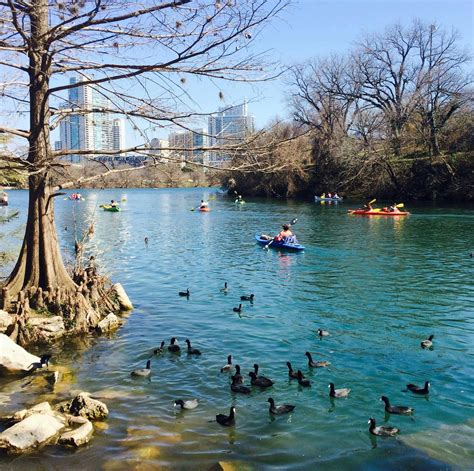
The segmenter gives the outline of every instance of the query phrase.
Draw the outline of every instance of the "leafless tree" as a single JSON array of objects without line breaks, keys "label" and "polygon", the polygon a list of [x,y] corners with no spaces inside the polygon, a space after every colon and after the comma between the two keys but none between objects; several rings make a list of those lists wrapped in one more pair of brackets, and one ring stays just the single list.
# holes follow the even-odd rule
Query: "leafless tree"
[{"label": "leafless tree", "polygon": [[[69,306],[71,318],[78,327],[86,328],[90,303],[82,288],[80,277],[72,278],[65,268],[60,254],[54,221],[54,198],[56,194],[50,180],[56,172],[63,172],[67,165],[61,158],[72,154],[93,155],[105,153],[95,149],[52,151],[49,134],[67,115],[81,113],[117,113],[155,126],[172,125],[187,127],[191,119],[201,115],[190,108],[194,100],[188,98],[183,84],[193,77],[240,81],[262,80],[270,77],[264,73],[265,59],[261,54],[251,52],[251,47],[262,27],[285,7],[287,0],[56,0],[2,0],[0,4],[0,62],[2,107],[17,113],[29,114],[28,130],[0,124],[0,132],[28,140],[28,149],[26,159],[3,155],[5,162],[21,166],[29,177],[29,210],[25,236],[17,263],[2,292],[4,308],[16,308],[20,314],[28,309],[28,299],[34,301],[38,288],[46,292],[49,306]],[[110,106],[86,109],[78,109],[65,103],[65,94],[83,85],[90,85],[107,99]],[[70,84],[66,81],[74,73],[83,81]],[[143,144],[118,152],[142,150],[147,146]],[[73,180],[63,187],[72,187]],[[151,158],[153,166],[159,162]]]}]

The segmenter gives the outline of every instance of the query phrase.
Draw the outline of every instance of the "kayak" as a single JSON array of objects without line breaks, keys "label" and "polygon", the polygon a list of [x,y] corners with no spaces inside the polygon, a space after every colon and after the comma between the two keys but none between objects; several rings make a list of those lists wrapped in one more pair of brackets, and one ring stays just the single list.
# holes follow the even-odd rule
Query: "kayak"
[{"label": "kayak", "polygon": [[244,204],[247,203],[243,200],[239,200],[237,199],[233,202],[236,204]]},{"label": "kayak", "polygon": [[102,206],[104,211],[115,212],[119,212],[121,211],[120,207],[116,206],[106,205],[104,205]]},{"label": "kayak", "polygon": [[304,246],[300,244],[291,244],[280,241],[281,242],[274,241],[269,245],[271,241],[263,238],[259,235],[255,235],[255,239],[260,245],[267,246],[274,249],[294,251],[298,251],[297,252],[305,250]]},{"label": "kayak", "polygon": [[209,212],[210,210],[210,208],[208,207],[200,207],[198,210],[202,212]]},{"label": "kayak", "polygon": [[343,199],[343,197],[333,198],[315,196],[315,198],[314,196],[315,201],[335,201],[333,202],[342,201]]},{"label": "kayak", "polygon": [[349,215],[350,214],[360,215],[375,216],[406,216],[410,214],[410,213],[405,211],[403,212],[394,212],[379,210],[381,211],[369,210],[358,209],[356,210],[348,210]]}]

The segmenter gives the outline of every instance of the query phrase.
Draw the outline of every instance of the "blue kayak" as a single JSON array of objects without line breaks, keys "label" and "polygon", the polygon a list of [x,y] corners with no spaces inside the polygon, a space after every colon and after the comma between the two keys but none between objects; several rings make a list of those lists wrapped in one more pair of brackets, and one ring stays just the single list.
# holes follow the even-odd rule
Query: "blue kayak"
[{"label": "blue kayak", "polygon": [[316,203],[318,201],[338,202],[343,200],[343,197],[332,198],[315,196],[314,198]]},{"label": "blue kayak", "polygon": [[263,238],[259,235],[255,235],[255,239],[260,245],[267,246],[274,249],[282,250],[297,251],[297,252],[305,250],[305,247],[302,245],[297,243],[293,244],[280,241],[280,242],[273,241],[270,245],[268,245],[271,241]]}]

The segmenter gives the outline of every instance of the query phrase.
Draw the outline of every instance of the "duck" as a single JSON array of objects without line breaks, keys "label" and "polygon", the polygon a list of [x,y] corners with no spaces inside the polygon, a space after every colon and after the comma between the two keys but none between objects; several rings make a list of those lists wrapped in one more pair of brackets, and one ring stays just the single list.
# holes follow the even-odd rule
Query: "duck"
[{"label": "duck", "polygon": [[158,349],[153,350],[153,354],[156,355],[163,353],[165,344],[165,341],[162,341],[160,347],[156,348]]},{"label": "duck", "polygon": [[330,333],[328,331],[320,329],[317,330],[319,337],[325,337],[330,335]]},{"label": "duck", "polygon": [[176,406],[180,406],[181,409],[190,410],[195,409],[198,405],[199,404],[197,399],[186,400],[178,399],[179,400],[175,400],[174,404],[175,408]]},{"label": "duck", "polygon": [[185,291],[181,291],[177,294],[179,294],[179,296],[185,297],[189,297],[190,295],[190,290],[188,289]]},{"label": "duck", "polygon": [[216,422],[223,426],[230,426],[235,424],[235,407],[232,406],[230,409],[230,412],[228,416],[224,414],[217,414],[216,417]]},{"label": "duck", "polygon": [[190,355],[201,355],[201,351],[195,348],[192,348],[191,345],[189,338],[184,341],[187,343],[187,353]]},{"label": "duck", "polygon": [[267,378],[263,376],[256,377],[258,376],[254,372],[250,372],[249,375],[251,378],[251,384],[258,387],[263,388],[267,388],[273,386],[274,382],[268,378]]},{"label": "duck", "polygon": [[137,369],[131,372],[131,376],[134,377],[146,377],[150,376],[151,372],[151,360],[148,360],[146,364],[146,367],[141,369]]},{"label": "duck", "polygon": [[229,372],[233,370],[234,369],[234,365],[232,365],[232,355],[228,355],[227,360],[227,364],[222,367],[220,371],[223,372]]},{"label": "duck", "polygon": [[175,343],[177,339],[173,337],[173,338],[170,339],[170,344],[167,348],[169,352],[174,353],[178,353],[180,352],[180,348],[179,345],[175,344]]},{"label": "duck", "polygon": [[369,425],[370,424],[369,428],[369,432],[373,435],[385,437],[393,436],[400,432],[399,428],[394,427],[380,426],[376,426],[376,422],[374,418],[370,418],[368,421]]},{"label": "duck", "polygon": [[244,295],[240,297],[240,300],[245,301],[253,301],[254,299],[254,294],[249,294],[251,295]]},{"label": "duck", "polygon": [[242,304],[241,305],[240,303],[238,307],[234,307],[233,310],[235,312],[240,313],[242,310]]},{"label": "duck", "polygon": [[385,404],[385,411],[392,414],[403,415],[409,415],[413,413],[414,409],[409,407],[403,406],[391,406],[389,400],[389,398],[385,396],[381,396],[380,400],[384,402]]},{"label": "duck", "polygon": [[297,374],[298,384],[303,387],[311,387],[311,382],[307,379],[304,378],[304,376],[300,370],[298,370]]},{"label": "duck", "polygon": [[406,386],[408,390],[409,390],[415,394],[421,395],[425,395],[429,394],[430,382],[426,381],[424,386],[423,388],[411,383]]},{"label": "duck", "polygon": [[330,389],[329,396],[335,398],[344,398],[348,396],[351,390],[352,389],[347,388],[335,389],[335,387],[333,383],[329,383],[328,388]]},{"label": "duck", "polygon": [[279,405],[275,405],[274,399],[271,397],[266,400],[270,403],[269,410],[270,413],[276,415],[281,415],[292,412],[295,408],[295,407],[296,406],[287,404]]},{"label": "duck", "polygon": [[234,376],[232,378],[236,377],[235,378],[237,383],[243,383],[243,377],[241,374],[241,372],[240,365],[236,364],[235,367],[236,372]]},{"label": "duck", "polygon": [[[292,366],[290,362],[288,361],[286,364],[288,368],[288,375],[290,379],[296,379],[298,378],[298,374],[292,368]],[[303,377],[304,379],[304,376]]]},{"label": "duck", "polygon": [[326,367],[330,365],[331,363],[327,361],[313,361],[312,356],[310,352],[306,352],[305,354],[308,358],[308,366],[311,367],[318,367],[316,368]]},{"label": "duck", "polygon": [[243,385],[235,375],[232,378],[231,391],[237,393],[245,394],[249,394],[251,393],[251,389]]},{"label": "duck", "polygon": [[43,365],[46,365],[46,367],[49,367],[49,360],[50,360],[52,355],[50,354],[42,354],[40,357],[40,366],[43,367]]},{"label": "duck", "polygon": [[220,289],[220,292],[227,293],[229,292],[227,291],[229,291],[227,282],[225,282],[224,285],[224,287]]},{"label": "duck", "polygon": [[432,341],[434,337],[434,335],[430,335],[428,339],[426,339],[421,342],[421,346],[422,348],[427,349],[431,348],[433,346],[433,342]]}]

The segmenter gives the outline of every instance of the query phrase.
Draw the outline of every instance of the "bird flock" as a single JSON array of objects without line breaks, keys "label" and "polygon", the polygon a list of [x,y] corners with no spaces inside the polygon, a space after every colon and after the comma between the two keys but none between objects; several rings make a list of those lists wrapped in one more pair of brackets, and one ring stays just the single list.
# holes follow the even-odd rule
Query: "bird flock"
[{"label": "bird flock", "polygon": [[[232,355],[228,355],[227,361],[220,369],[220,373],[230,374],[230,389],[232,393],[250,395],[254,389],[261,390],[267,390],[275,384],[273,380],[259,373],[259,365],[255,363],[252,370],[248,374],[250,381],[250,386],[246,386],[239,363],[234,365]],[[394,436],[401,431],[397,427],[377,426],[375,418],[368,418],[369,432],[373,435],[384,437]],[[383,394],[380,399],[385,405],[385,414],[404,415],[410,415],[414,414],[414,408],[400,405],[392,406],[388,397]],[[300,369],[294,371],[291,362],[287,361],[286,365],[288,369],[287,375],[290,380],[296,380],[301,388],[308,388],[312,386],[310,380],[306,378]],[[163,340],[160,346],[152,351],[153,356],[161,355],[165,353],[180,354],[181,350],[176,337],[172,337],[168,346]],[[292,413],[296,406],[291,404],[276,404],[273,397],[269,397],[267,401],[269,405],[269,413],[273,415],[282,415]],[[214,421],[223,426],[235,426],[236,407],[231,406],[228,414],[217,414]],[[337,389],[331,381],[328,386],[330,399],[347,399],[351,391],[350,387]],[[431,382],[426,381],[423,387],[411,383],[406,385],[406,390],[418,396],[428,396]],[[199,406],[198,399],[177,399],[174,403],[174,407],[179,407],[183,410],[192,410]],[[311,353],[307,351],[303,354],[307,357],[307,368],[324,368],[330,366],[330,361],[314,361]],[[145,368],[135,370],[130,373],[133,378],[146,378],[151,376],[151,360],[148,359]],[[193,347],[190,340],[186,338],[187,347],[184,351],[189,355],[201,356],[201,351]],[[434,334],[421,342],[421,348],[432,350]],[[329,337],[330,333],[326,330],[318,329],[316,335],[320,338]],[[240,300],[254,302],[254,294],[240,296]],[[191,294],[189,289],[178,292],[179,296],[189,298]],[[224,287],[219,290],[226,295],[229,291],[228,283],[225,282]],[[234,307],[232,311],[240,313],[243,309],[241,302],[238,307]]]}]

